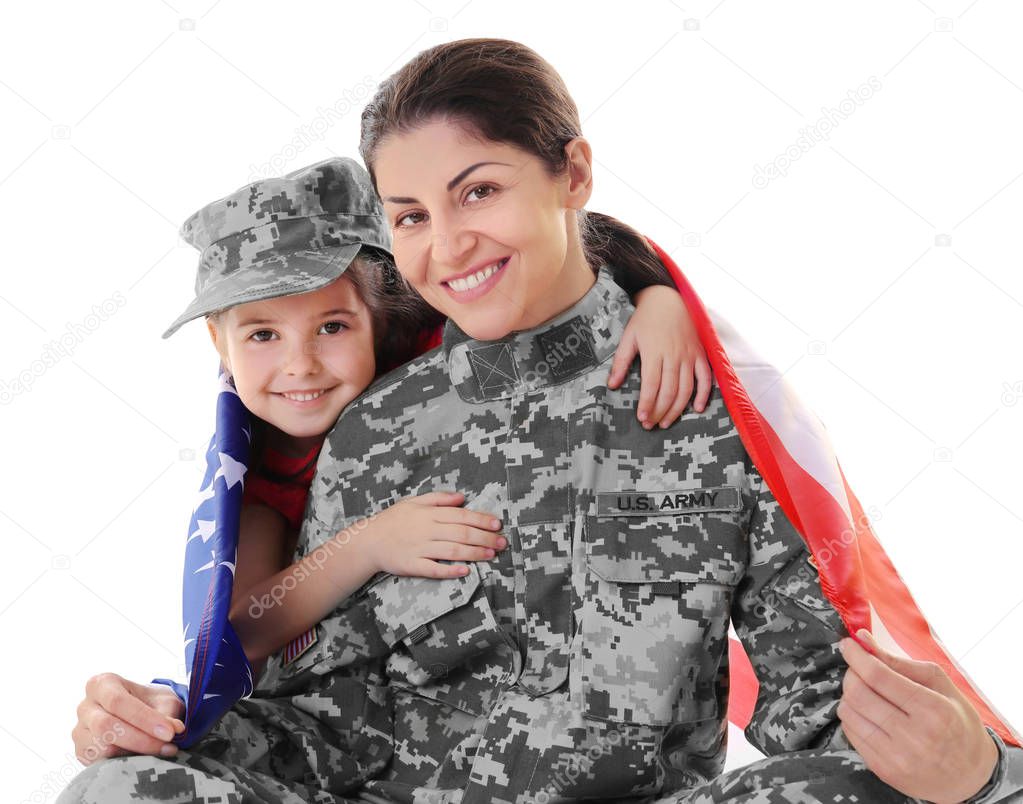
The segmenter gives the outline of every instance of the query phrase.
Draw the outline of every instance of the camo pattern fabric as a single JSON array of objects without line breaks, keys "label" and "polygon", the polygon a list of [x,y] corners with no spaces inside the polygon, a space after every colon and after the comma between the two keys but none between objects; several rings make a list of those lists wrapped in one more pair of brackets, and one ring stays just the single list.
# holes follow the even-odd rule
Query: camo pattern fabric
[{"label": "camo pattern fabric", "polygon": [[[688,411],[668,428],[645,431],[635,417],[641,381],[635,363],[620,389],[607,389],[609,365],[633,307],[604,266],[590,291],[570,309],[539,327],[490,342],[474,341],[448,321],[443,346],[381,378],[343,413],[322,449],[296,554],[322,556],[356,547],[335,534],[405,497],[442,489],[464,491],[467,507],[501,517],[510,546],[490,560],[470,563],[466,576],[440,580],[377,574],[319,624],[316,645],[287,665],[272,657],[252,699],[241,701],[193,751],[170,761],[149,757],[113,759],[91,767],[71,785],[82,794],[61,801],[326,801],[511,803],[604,800],[645,802],[799,804],[914,801],[880,781],[847,742],[836,715],[846,665],[836,646],[847,630],[824,594],[808,551],[748,457],[716,386],[703,413]],[[727,746],[728,628],[731,620],[761,682],[757,705],[745,734],[769,758],[722,774]]]}]

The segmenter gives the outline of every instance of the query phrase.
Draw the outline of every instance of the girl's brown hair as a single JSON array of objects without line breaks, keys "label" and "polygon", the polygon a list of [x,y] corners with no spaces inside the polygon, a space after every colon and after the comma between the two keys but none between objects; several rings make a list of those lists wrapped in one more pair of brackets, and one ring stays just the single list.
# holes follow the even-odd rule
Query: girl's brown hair
[{"label": "girl's brown hair", "polygon": [[[445,43],[424,51],[383,82],[362,114],[360,152],[375,185],[374,161],[379,146],[389,135],[406,132],[438,118],[449,120],[490,141],[514,145],[540,159],[551,177],[561,175],[568,165],[564,145],[582,133],[578,110],[558,72],[534,51],[515,41],[477,37]],[[641,234],[610,216],[580,210],[578,218],[584,255],[593,270],[607,264],[617,283],[631,295],[653,283],[675,287],[667,271]]]}]

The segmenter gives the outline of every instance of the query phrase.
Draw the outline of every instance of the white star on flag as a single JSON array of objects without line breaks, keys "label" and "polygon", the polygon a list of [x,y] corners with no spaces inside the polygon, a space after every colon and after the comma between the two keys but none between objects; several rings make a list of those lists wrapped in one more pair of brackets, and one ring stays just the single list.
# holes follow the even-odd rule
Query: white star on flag
[{"label": "white star on flag", "polygon": [[247,469],[245,464],[235,459],[223,452],[219,452],[219,456],[221,466],[214,476],[214,483],[217,477],[224,477],[228,489],[232,488],[236,483],[241,483],[244,489],[243,477]]},{"label": "white star on flag", "polygon": [[216,528],[216,522],[213,520],[202,520],[196,519],[197,529],[189,537],[187,541],[191,541],[197,537],[201,537],[204,543],[208,541],[214,535]]}]

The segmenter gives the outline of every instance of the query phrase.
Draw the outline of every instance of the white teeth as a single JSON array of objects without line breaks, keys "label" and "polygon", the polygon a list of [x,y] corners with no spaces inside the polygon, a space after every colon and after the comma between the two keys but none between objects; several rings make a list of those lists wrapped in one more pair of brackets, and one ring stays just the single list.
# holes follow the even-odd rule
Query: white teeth
[{"label": "white teeth", "polygon": [[287,393],[281,393],[285,398],[297,401],[308,401],[317,398],[326,392],[323,390],[312,393],[299,393],[295,394]]},{"label": "white teeth", "polygon": [[486,268],[467,277],[451,280],[448,283],[450,287],[459,292],[463,292],[477,286],[496,272],[503,261],[497,262]]}]

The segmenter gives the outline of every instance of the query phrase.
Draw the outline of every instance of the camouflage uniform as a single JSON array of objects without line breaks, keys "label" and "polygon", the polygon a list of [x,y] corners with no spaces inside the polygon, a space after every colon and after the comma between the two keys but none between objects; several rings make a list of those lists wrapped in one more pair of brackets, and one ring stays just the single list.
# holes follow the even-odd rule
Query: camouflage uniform
[{"label": "camouflage uniform", "polygon": [[[61,802],[125,800],[231,802],[548,802],[592,799],[690,803],[913,802],[878,779],[850,747],[835,715],[846,665],[835,643],[848,633],[823,593],[807,550],[755,469],[716,388],[704,413],[689,412],[667,429],[642,430],[635,417],[640,381],[635,365],[620,390],[606,388],[607,370],[633,306],[603,267],[595,284],[578,303],[543,326],[492,342],[473,341],[448,321],[443,346],[380,379],[343,413],[321,453],[300,538],[299,554],[351,549],[329,541],[339,530],[407,496],[444,488],[465,491],[468,507],[501,516],[510,547],[489,561],[472,563],[465,577],[438,580],[377,574],[320,624],[315,646],[286,667],[272,659],[253,698],[239,702],[207,738],[172,762],[146,756],[107,760],[84,771]],[[746,736],[770,758],[722,775],[727,737],[728,627],[731,618],[756,671],[761,691]],[[1005,780],[984,803],[1015,801],[1023,780]]]}]

